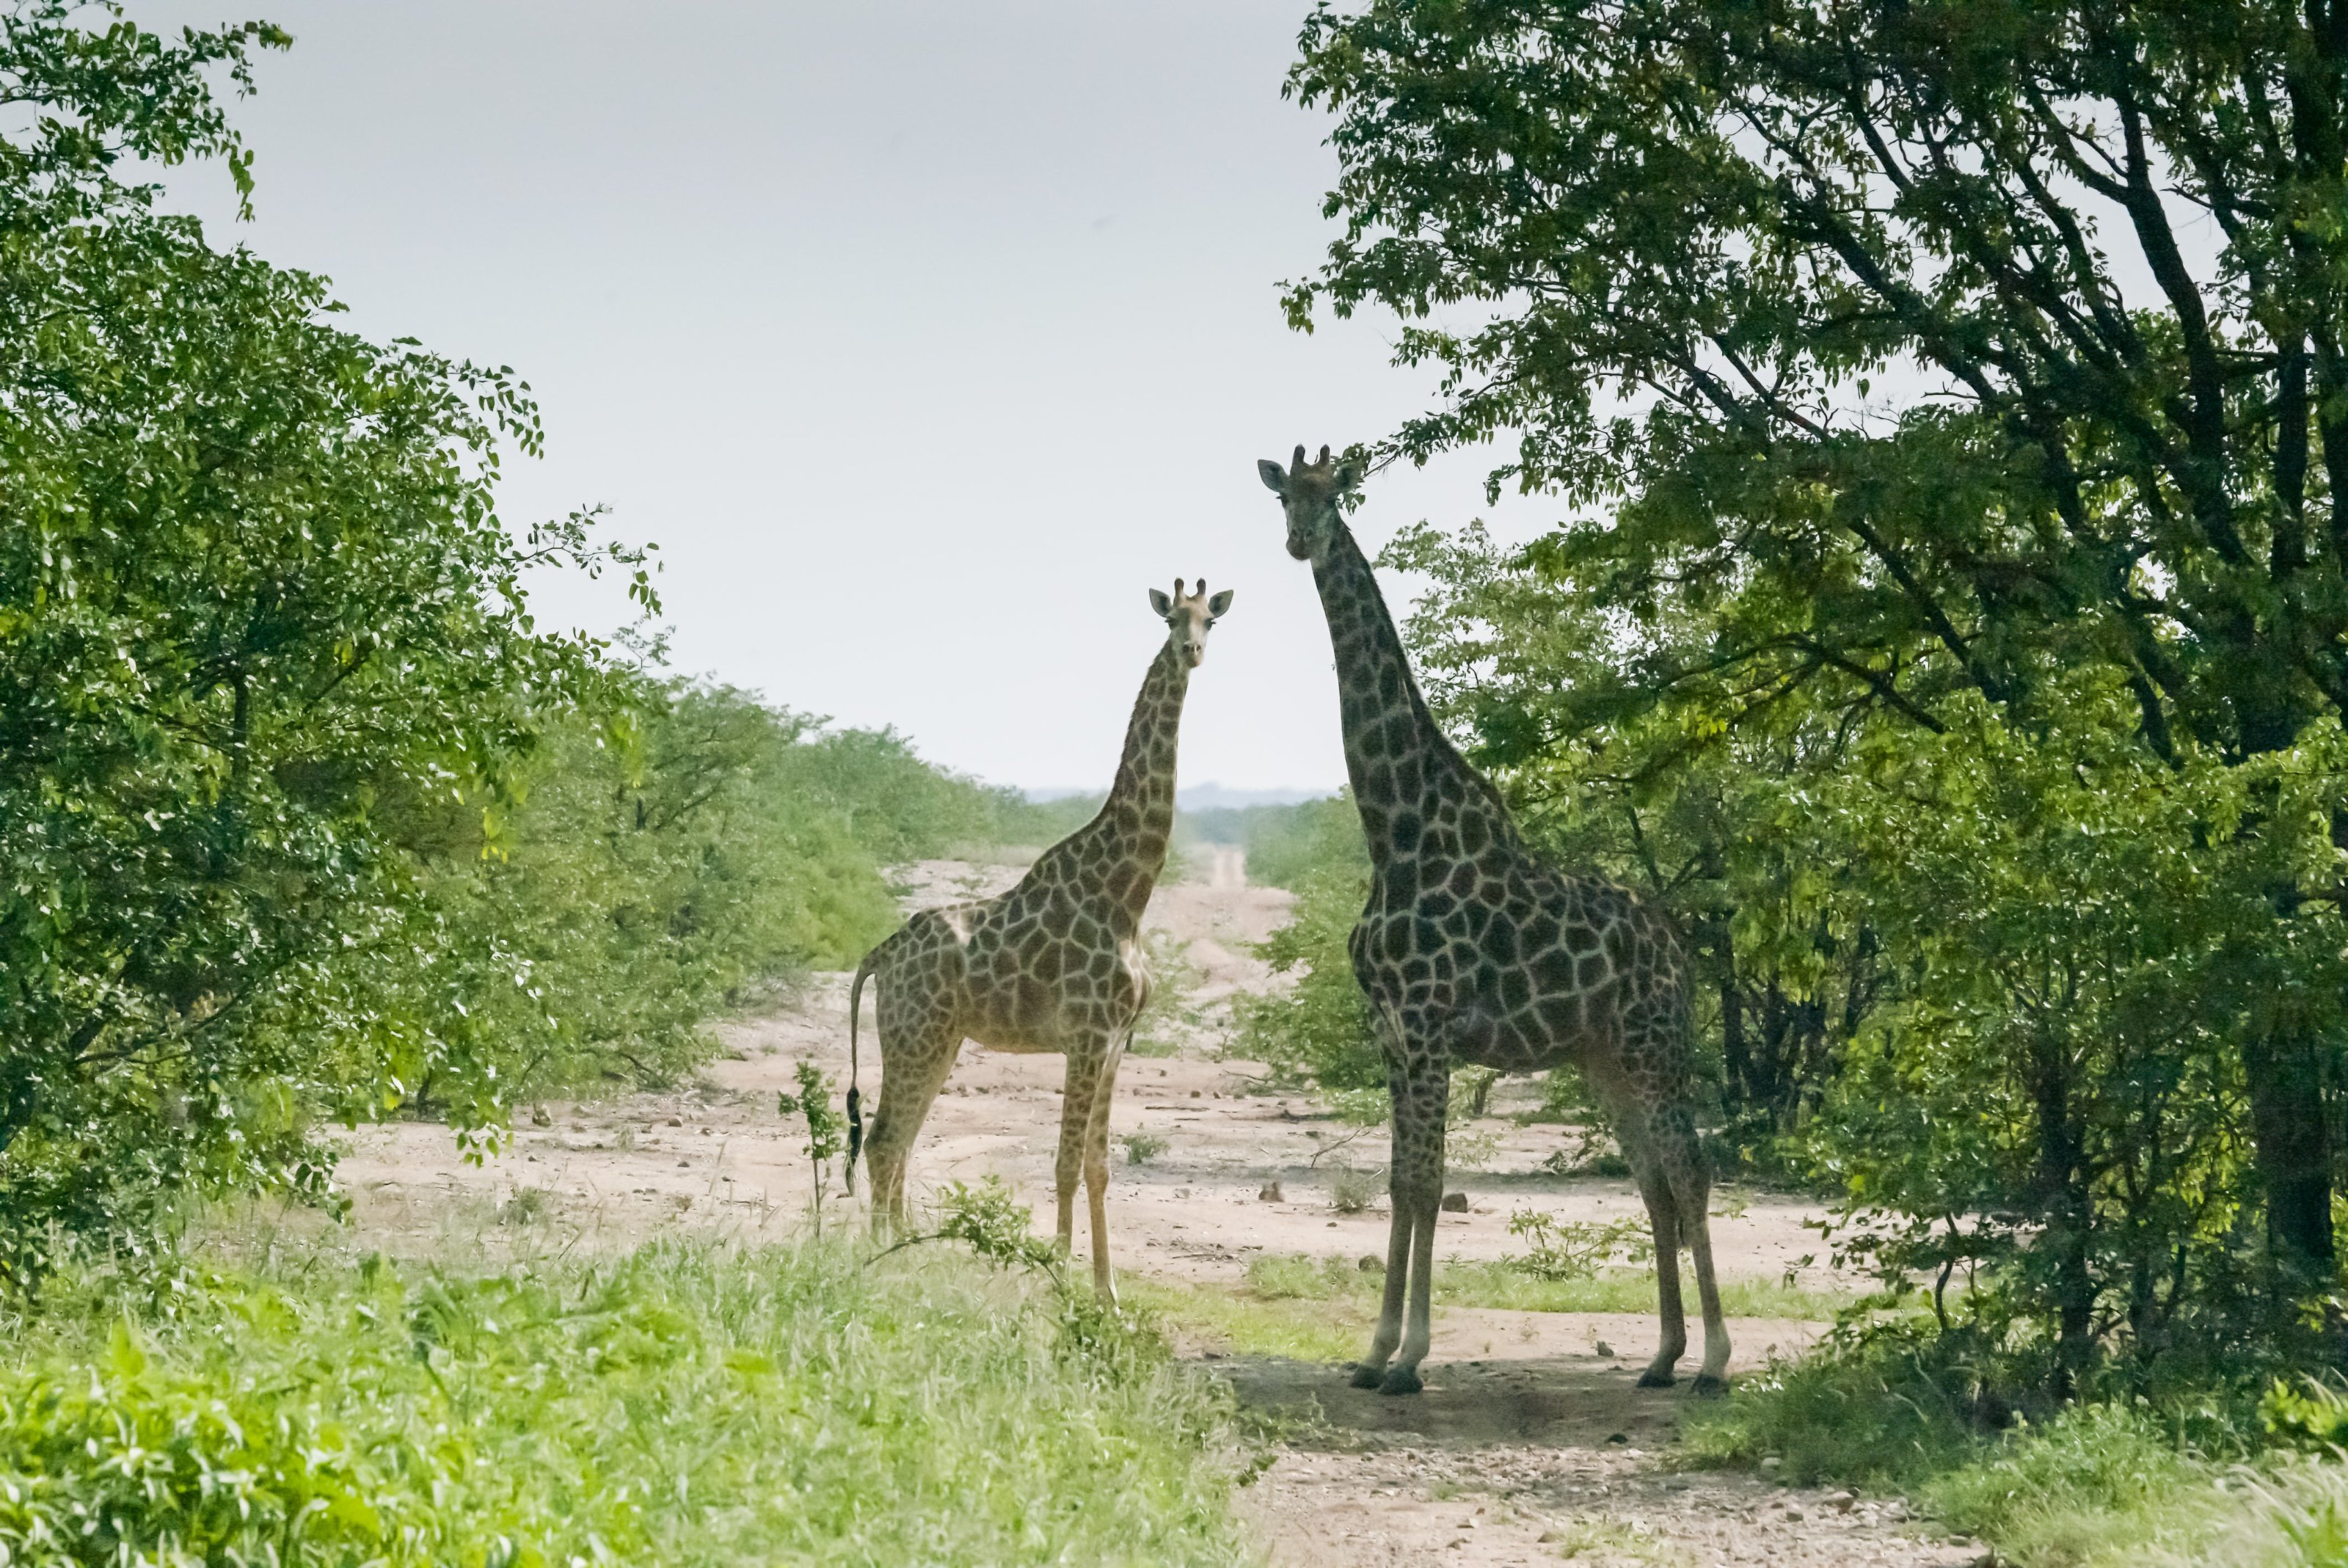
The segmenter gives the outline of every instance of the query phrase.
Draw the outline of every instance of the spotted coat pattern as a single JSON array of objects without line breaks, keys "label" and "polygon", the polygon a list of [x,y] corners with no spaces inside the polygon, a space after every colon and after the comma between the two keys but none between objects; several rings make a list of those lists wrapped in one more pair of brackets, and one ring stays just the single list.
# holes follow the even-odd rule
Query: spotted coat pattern
[{"label": "spotted coat pattern", "polygon": [[1334,644],[1348,770],[1373,866],[1372,890],[1349,942],[1352,965],[1380,1026],[1393,1104],[1392,1223],[1382,1317],[1354,1382],[1390,1393],[1416,1392],[1426,1351],[1434,1229],[1442,1194],[1449,1071],[1462,1064],[1520,1072],[1571,1064],[1582,1070],[1611,1119],[1642,1191],[1655,1239],[1663,1344],[1640,1382],[1668,1386],[1686,1341],[1677,1258],[1683,1246],[1692,1253],[1707,1339],[1699,1391],[1721,1387],[1730,1351],[1714,1275],[1707,1220],[1709,1176],[1700,1153],[1692,1106],[1688,995],[1682,946],[1669,922],[1624,888],[1597,877],[1563,875],[1532,857],[1494,788],[1459,756],[1429,715],[1372,571],[1340,515],[1340,499],[1358,485],[1358,469],[1297,448],[1291,469],[1264,460],[1261,477],[1283,500],[1290,553],[1312,563]]},{"label": "spotted coat pattern", "polygon": [[875,1226],[903,1227],[909,1151],[966,1037],[1006,1051],[1066,1054],[1063,1111],[1055,1173],[1058,1241],[1065,1251],[1072,1242],[1074,1201],[1079,1174],[1087,1191],[1096,1287],[1114,1300],[1106,1213],[1108,1119],[1117,1069],[1151,984],[1139,934],[1143,913],[1166,860],[1173,820],[1179,727],[1189,674],[1203,657],[1208,629],[1228,608],[1232,593],[1185,592],[1179,579],[1172,596],[1153,590],[1152,603],[1169,629],[1138,696],[1111,794],[1094,820],[1042,854],[1019,884],[998,897],[922,912],[863,958],[851,983],[851,1119],[855,1115],[855,1034],[863,983],[873,978],[883,1078],[870,1139],[865,1142]]}]

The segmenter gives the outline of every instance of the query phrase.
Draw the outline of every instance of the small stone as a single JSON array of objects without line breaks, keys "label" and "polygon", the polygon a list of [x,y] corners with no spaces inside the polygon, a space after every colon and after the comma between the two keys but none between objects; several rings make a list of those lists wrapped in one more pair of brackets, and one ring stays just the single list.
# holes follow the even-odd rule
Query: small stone
[{"label": "small stone", "polygon": [[1628,1434],[1621,1432],[1616,1432],[1609,1435],[1604,1440],[1609,1444],[1627,1444],[1629,1440]]},{"label": "small stone", "polygon": [[1803,1521],[1804,1515],[1800,1509],[1789,1506],[1785,1510],[1783,1517],[1787,1521],[1797,1522]]},{"label": "small stone", "polygon": [[1275,1179],[1266,1182],[1260,1191],[1259,1197],[1260,1201],[1270,1202],[1278,1202],[1285,1201],[1281,1182]]},{"label": "small stone", "polygon": [[1759,1462],[1759,1469],[1765,1473],[1774,1474],[1782,1467],[1783,1461],[1781,1458],[1774,1455],[1764,1457]]},{"label": "small stone", "polygon": [[1822,1501],[1826,1506],[1840,1511],[1849,1511],[1855,1506],[1857,1500],[1854,1494],[1848,1491],[1838,1491],[1827,1495]]},{"label": "small stone", "polygon": [[1201,1090],[1192,1089],[1189,1092],[1189,1098],[1197,1099],[1202,1098]]},{"label": "small stone", "polygon": [[1338,1222],[1333,1220],[1327,1222],[1327,1228],[1338,1228]]},{"label": "small stone", "polygon": [[1444,1212],[1468,1212],[1470,1206],[1468,1196],[1463,1191],[1454,1191],[1444,1195],[1440,1206]]},{"label": "small stone", "polygon": [[670,1127],[682,1127],[681,1119],[673,1116],[667,1119],[665,1124]]},{"label": "small stone", "polygon": [[1595,1342],[1593,1346],[1594,1354],[1604,1358],[1612,1358],[1616,1353],[1606,1342],[1601,1340]]},{"label": "small stone", "polygon": [[1360,1272],[1367,1274],[1382,1273],[1385,1269],[1384,1261],[1372,1254],[1364,1254],[1358,1259],[1357,1265]]}]

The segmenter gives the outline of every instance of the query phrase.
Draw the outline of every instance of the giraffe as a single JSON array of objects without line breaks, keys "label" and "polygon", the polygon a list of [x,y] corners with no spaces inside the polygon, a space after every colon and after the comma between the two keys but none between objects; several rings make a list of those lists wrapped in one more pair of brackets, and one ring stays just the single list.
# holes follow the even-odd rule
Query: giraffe
[{"label": "giraffe", "polygon": [[1153,588],[1148,599],[1169,632],[1141,686],[1109,798],[1091,821],[1045,851],[1015,887],[996,897],[919,913],[862,959],[850,984],[851,1054],[850,1183],[863,1133],[856,1078],[857,1020],[865,979],[873,977],[883,1076],[867,1150],[875,1229],[904,1223],[904,1173],[910,1149],[965,1038],[1004,1051],[1066,1054],[1064,1098],[1056,1172],[1058,1243],[1065,1253],[1072,1244],[1074,1197],[1080,1171],[1087,1190],[1095,1286],[1101,1299],[1115,1303],[1106,1212],[1108,1122],[1117,1068],[1151,985],[1138,927],[1167,855],[1173,820],[1179,723],[1190,672],[1203,660],[1209,630],[1230,608],[1231,589],[1209,595],[1204,579],[1189,593],[1177,578],[1172,595]]},{"label": "giraffe", "polygon": [[1699,1393],[1720,1392],[1731,1351],[1715,1280],[1707,1222],[1708,1173],[1701,1157],[1692,1109],[1688,997],[1680,944],[1668,921],[1624,888],[1593,876],[1564,876],[1533,859],[1495,789],[1457,752],[1428,713],[1371,569],[1340,514],[1341,499],[1359,487],[1360,466],[1333,460],[1326,446],[1310,465],[1300,445],[1288,469],[1263,459],[1260,476],[1282,501],[1290,555],[1311,562],[1334,646],[1346,763],[1373,865],[1372,891],[1349,940],[1349,957],[1379,1026],[1392,1097],[1391,1229],[1384,1304],[1368,1357],[1354,1367],[1354,1386],[1404,1395],[1422,1388],[1417,1368],[1427,1349],[1434,1232],[1442,1193],[1448,1075],[1455,1062],[1522,1072],[1571,1063],[1581,1068],[1612,1123],[1645,1202],[1655,1240],[1663,1345],[1638,1383],[1667,1387],[1687,1343],[1677,1253],[1691,1250],[1706,1333]]}]

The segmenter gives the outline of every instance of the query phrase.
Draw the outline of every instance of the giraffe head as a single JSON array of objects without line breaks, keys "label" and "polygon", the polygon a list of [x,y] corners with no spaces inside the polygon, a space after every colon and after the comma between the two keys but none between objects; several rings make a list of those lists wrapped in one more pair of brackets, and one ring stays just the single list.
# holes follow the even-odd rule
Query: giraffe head
[{"label": "giraffe head", "polygon": [[1341,527],[1340,499],[1358,488],[1363,475],[1359,462],[1333,459],[1330,448],[1323,445],[1317,459],[1308,464],[1304,446],[1298,445],[1288,470],[1272,459],[1259,460],[1259,472],[1265,485],[1282,499],[1287,527],[1287,550],[1295,560],[1318,561]]},{"label": "giraffe head", "polygon": [[1200,580],[1194,592],[1185,593],[1183,579],[1177,578],[1172,596],[1156,588],[1149,591],[1150,604],[1169,627],[1170,643],[1187,667],[1196,668],[1203,660],[1209,629],[1228,611],[1234,591],[1226,589],[1209,597],[1203,577]]}]

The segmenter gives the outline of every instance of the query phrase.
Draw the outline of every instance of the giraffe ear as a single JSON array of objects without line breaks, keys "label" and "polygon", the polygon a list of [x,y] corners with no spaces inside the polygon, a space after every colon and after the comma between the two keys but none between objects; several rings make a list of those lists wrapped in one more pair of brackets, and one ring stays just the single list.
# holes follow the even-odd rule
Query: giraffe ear
[{"label": "giraffe ear", "polygon": [[1285,498],[1287,490],[1287,473],[1278,462],[1271,459],[1260,459],[1258,465],[1259,474],[1264,485],[1275,494]]},{"label": "giraffe ear", "polygon": [[1170,614],[1173,605],[1172,600],[1164,591],[1153,588],[1148,591],[1149,601],[1155,613],[1162,618]]},{"label": "giraffe ear", "polygon": [[1210,618],[1219,618],[1227,612],[1234,595],[1234,591],[1227,589],[1215,593],[1210,598],[1208,604],[1208,613]]},{"label": "giraffe ear", "polygon": [[1348,493],[1357,490],[1364,477],[1362,465],[1357,461],[1348,460],[1338,464],[1334,476],[1336,488],[1341,492]]}]

